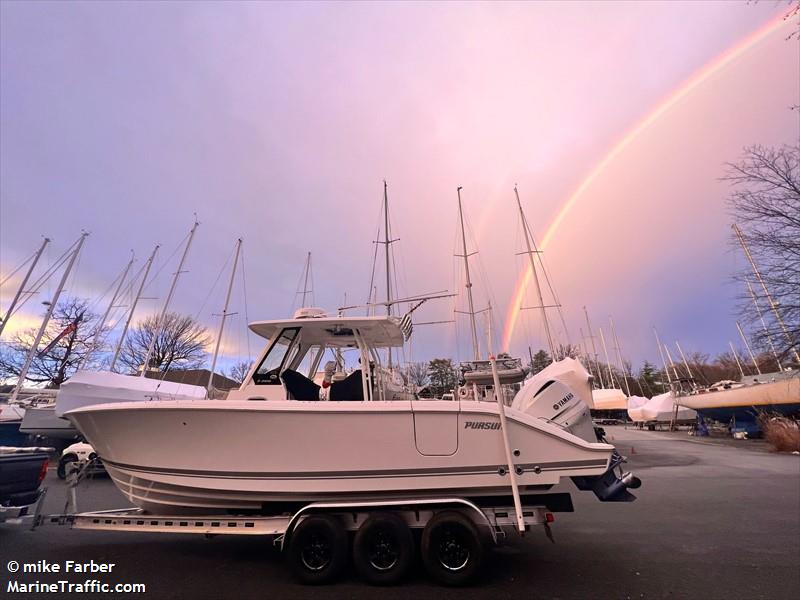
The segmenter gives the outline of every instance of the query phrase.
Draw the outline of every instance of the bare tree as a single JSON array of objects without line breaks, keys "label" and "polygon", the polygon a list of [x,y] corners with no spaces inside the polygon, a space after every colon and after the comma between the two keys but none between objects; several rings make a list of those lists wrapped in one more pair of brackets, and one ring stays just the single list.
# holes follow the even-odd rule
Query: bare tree
[{"label": "bare tree", "polygon": [[[740,312],[743,319],[753,325],[754,341],[761,350],[767,349],[767,335],[771,336],[780,355],[789,359],[800,338],[800,146],[785,145],[779,148],[757,146],[747,147],[740,162],[728,164],[728,171],[724,179],[730,182],[734,188],[729,198],[729,205],[733,217],[740,226],[754,259],[786,325],[788,337],[770,310],[769,302],[755,283],[749,263],[736,277],[741,283]],[[746,285],[747,281],[751,281],[767,323],[767,332],[762,327]]]},{"label": "bare tree", "polygon": [[429,380],[428,369],[428,362],[412,362],[405,368],[405,377],[410,383],[419,388],[423,387],[428,384]]},{"label": "bare tree", "polygon": [[[64,298],[56,307],[28,371],[26,380],[38,384],[43,383],[52,388],[57,388],[77,370],[90,350],[95,335],[99,326],[98,315],[90,311],[88,300],[80,298]],[[5,349],[0,352],[0,379],[17,378],[34,341],[38,328],[32,328],[17,333]]]},{"label": "bare tree", "polygon": [[130,331],[125,341],[119,360],[134,373],[142,368],[149,345],[155,334],[155,341],[148,368],[164,372],[173,369],[192,369],[202,367],[206,359],[206,346],[211,342],[207,329],[190,316],[169,312],[164,317],[163,322],[159,325],[157,316],[150,316],[139,322],[135,328]]},{"label": "bare tree", "polygon": [[253,364],[252,361],[241,360],[234,364],[230,369],[228,375],[231,379],[239,383],[243,383]]}]

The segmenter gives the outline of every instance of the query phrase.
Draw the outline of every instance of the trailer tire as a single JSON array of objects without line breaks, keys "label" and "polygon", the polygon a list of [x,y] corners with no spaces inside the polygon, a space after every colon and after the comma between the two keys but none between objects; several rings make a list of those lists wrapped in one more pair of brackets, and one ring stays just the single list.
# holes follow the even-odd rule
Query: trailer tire
[{"label": "trailer tire", "polygon": [[78,461],[78,456],[70,454],[62,457],[59,461],[57,467],[57,474],[58,478],[64,480],[69,473],[73,463]]},{"label": "trailer tire", "polygon": [[399,516],[391,513],[377,513],[370,516],[358,530],[355,536],[353,547],[354,564],[359,575],[370,585],[394,585],[400,582],[408,572],[413,563],[415,543],[411,530]]},{"label": "trailer tire", "polygon": [[291,571],[301,583],[315,585],[330,583],[340,576],[347,564],[348,556],[348,536],[342,525],[335,517],[328,515],[312,515],[303,519],[291,533],[289,539],[287,557]]},{"label": "trailer tire", "polygon": [[480,567],[483,557],[483,545],[477,528],[471,520],[457,511],[445,511],[435,515],[428,523],[422,534],[421,551],[423,562],[430,576],[443,585],[454,586],[464,585],[473,579]]}]

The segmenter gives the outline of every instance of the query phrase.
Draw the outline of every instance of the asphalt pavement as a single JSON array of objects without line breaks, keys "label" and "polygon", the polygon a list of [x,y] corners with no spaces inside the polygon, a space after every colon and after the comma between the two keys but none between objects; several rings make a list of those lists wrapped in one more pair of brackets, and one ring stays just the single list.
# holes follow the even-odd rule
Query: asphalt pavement
[{"label": "asphalt pavement", "polygon": [[[34,531],[0,526],[0,588],[7,597],[54,598],[56,593],[8,593],[9,580],[21,583],[82,583],[94,579],[106,583],[144,583],[147,592],[129,595],[151,598],[260,598],[364,598],[434,600],[475,598],[640,599],[672,598],[793,600],[800,597],[800,456],[773,454],[760,442],[693,439],[684,433],[650,432],[607,427],[608,436],[629,459],[629,467],[644,481],[633,504],[601,503],[589,492],[578,492],[570,482],[553,491],[573,491],[575,513],[558,513],[553,528],[556,544],[551,544],[539,528],[491,553],[479,580],[469,588],[449,589],[430,583],[420,565],[405,584],[390,588],[373,588],[359,581],[351,570],[341,582],[323,587],[306,587],[295,583],[284,566],[280,553],[266,539],[222,536],[210,539],[192,535],[79,531],[50,524]],[[127,504],[107,477],[82,484],[78,492],[79,510],[117,509]],[[50,469],[45,513],[58,513],[64,510],[65,486]],[[21,564],[42,562],[61,565],[61,573],[9,573],[9,560]],[[66,563],[115,563],[111,573],[63,573]],[[71,595],[85,598],[102,597],[92,592]]]}]

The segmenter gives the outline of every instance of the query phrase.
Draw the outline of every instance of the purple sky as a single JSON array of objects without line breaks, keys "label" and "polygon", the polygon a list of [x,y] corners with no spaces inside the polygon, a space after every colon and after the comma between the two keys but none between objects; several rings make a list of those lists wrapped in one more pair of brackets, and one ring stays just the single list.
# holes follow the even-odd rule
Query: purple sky
[{"label": "purple sky", "polygon": [[[103,293],[134,249],[142,261],[157,241],[164,245],[159,268],[188,230],[195,210],[201,224],[174,306],[215,327],[225,291],[215,281],[238,236],[244,236],[250,319],[280,318],[288,314],[307,250],[314,254],[315,302],[326,308],[366,301],[384,177],[388,180],[401,296],[456,287],[461,277],[454,259],[458,184],[481,253],[475,261],[477,305],[484,306],[490,289],[498,339],[522,261],[513,254],[523,249],[512,195],[517,182],[533,230],[540,238],[560,206],[616,141],[691,75],[784,10],[785,3],[675,2],[461,4],[457,3],[23,3],[0,3],[0,265],[5,274],[37,247],[42,234],[54,238],[50,261],[84,229],[92,231],[70,291],[84,295]],[[679,339],[685,349],[721,352],[734,337],[732,271],[744,263],[729,245],[722,164],[737,159],[743,145],[791,143],[798,138],[798,115],[787,108],[798,101],[798,43],[779,33],[759,44],[701,86],[644,133],[593,184],[548,247],[547,259],[574,338],[586,304],[598,325],[613,313],[624,352],[636,362],[657,357],[650,327],[656,325],[668,341]],[[456,336],[450,325],[416,330],[412,358],[470,355],[464,323]],[[237,291],[225,346],[229,358],[246,354],[242,293]],[[540,327],[531,314],[512,340],[512,351],[542,346]],[[447,319],[453,305],[445,302],[419,310],[420,320]],[[175,262],[166,266],[148,295],[164,297]],[[1,291],[4,310],[14,289],[11,283]],[[149,300],[141,313],[158,310],[159,301]]]}]

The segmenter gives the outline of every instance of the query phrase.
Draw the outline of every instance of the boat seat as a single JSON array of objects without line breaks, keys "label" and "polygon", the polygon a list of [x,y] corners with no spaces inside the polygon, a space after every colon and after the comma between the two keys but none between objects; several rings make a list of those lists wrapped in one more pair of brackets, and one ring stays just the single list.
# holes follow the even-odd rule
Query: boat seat
[{"label": "boat seat", "polygon": [[330,387],[329,397],[330,401],[364,401],[362,378],[362,372],[359,368],[346,377],[344,380],[332,383]]},{"label": "boat seat", "polygon": [[281,378],[291,398],[300,401],[319,401],[319,396],[320,386],[301,374],[291,369],[286,369],[281,374]]}]

